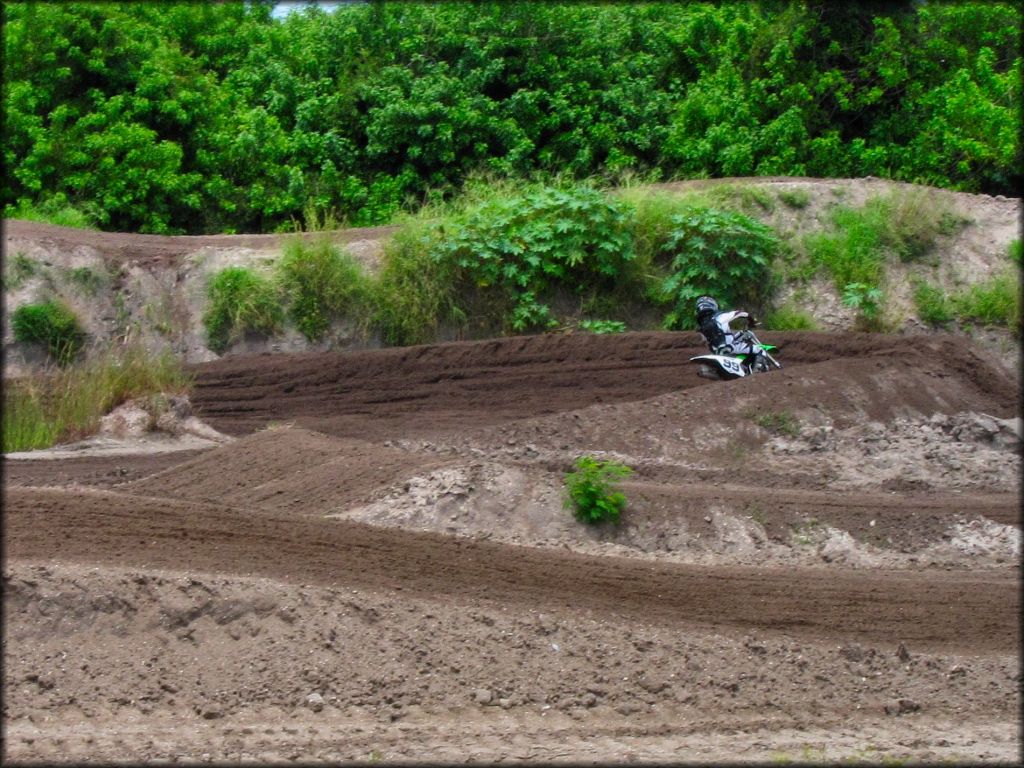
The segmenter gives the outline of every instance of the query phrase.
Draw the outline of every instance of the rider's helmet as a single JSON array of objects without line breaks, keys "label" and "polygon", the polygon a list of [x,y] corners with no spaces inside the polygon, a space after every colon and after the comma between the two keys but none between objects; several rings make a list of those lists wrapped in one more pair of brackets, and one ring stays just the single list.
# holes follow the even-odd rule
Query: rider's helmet
[{"label": "rider's helmet", "polygon": [[702,324],[706,318],[713,315],[718,312],[719,308],[718,302],[712,297],[707,295],[702,295],[696,301],[696,317],[698,324]]}]

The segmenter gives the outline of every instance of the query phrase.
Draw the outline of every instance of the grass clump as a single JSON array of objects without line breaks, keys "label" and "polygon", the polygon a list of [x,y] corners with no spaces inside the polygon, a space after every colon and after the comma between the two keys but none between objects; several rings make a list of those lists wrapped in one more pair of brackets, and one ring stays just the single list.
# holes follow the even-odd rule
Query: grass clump
[{"label": "grass clump", "polygon": [[104,276],[89,267],[75,267],[67,270],[66,275],[68,281],[77,286],[88,295],[95,296],[106,282]]},{"label": "grass clump", "polygon": [[1009,244],[1008,249],[1008,255],[1011,261],[1018,266],[1021,266],[1022,260],[1022,242],[1020,239],[1016,239]]},{"label": "grass clump", "polygon": [[12,313],[11,322],[15,340],[19,342],[41,344],[59,365],[66,365],[76,358],[84,346],[86,336],[74,312],[61,302],[53,300],[43,303],[22,305]]},{"label": "grass clump", "polygon": [[368,279],[360,266],[350,254],[341,251],[325,239],[308,245],[297,238],[286,245],[283,255],[277,266],[279,283],[287,304],[290,318],[307,339],[314,342],[322,338],[333,317],[348,315],[358,317],[366,314],[371,291]]},{"label": "grass clump", "polygon": [[580,330],[596,334],[605,334],[622,333],[626,331],[626,325],[623,321],[603,320],[582,320],[579,324]]},{"label": "grass clump", "polygon": [[777,193],[779,199],[783,204],[792,209],[805,209],[810,203],[811,197],[809,192],[805,189],[795,188],[797,189],[785,189],[781,190]]},{"label": "grass clump", "polygon": [[923,281],[919,281],[914,286],[913,298],[919,319],[931,327],[945,327],[954,320],[954,310],[947,294],[939,287]]},{"label": "grass clump", "polygon": [[249,269],[241,267],[229,267],[215,274],[207,286],[209,305],[203,317],[203,323],[206,330],[210,349],[221,354],[229,345],[249,332],[269,334],[279,331],[283,322],[283,312],[280,301],[270,280]]},{"label": "grass clump", "polygon": [[406,216],[400,221],[398,230],[385,246],[382,268],[374,289],[373,299],[374,307],[373,324],[379,329],[385,344],[398,346],[425,343],[433,339],[440,322],[448,321],[461,322],[467,318],[458,303],[454,284],[454,269],[451,263],[437,259],[432,254],[440,240],[444,221],[433,216],[434,211],[425,211],[413,216]]},{"label": "grass clump", "polygon": [[4,275],[5,290],[17,290],[28,280],[40,272],[40,265],[22,252],[16,252],[8,261]]},{"label": "grass clump", "polygon": [[139,345],[113,349],[78,364],[7,382],[4,391],[3,426],[3,452],[34,450],[85,437],[98,429],[100,419],[115,407],[132,398],[186,393],[192,384],[179,362],[171,353],[151,354]]},{"label": "grass clump", "polygon": [[752,417],[756,424],[774,435],[784,435],[792,437],[798,435],[800,431],[799,422],[789,411],[768,411],[760,413],[753,413]]},{"label": "grass clump", "polygon": [[953,310],[961,321],[974,322],[987,325],[996,325],[1019,329],[1021,323],[1019,274],[1015,268],[995,276],[989,280],[969,286],[954,295],[951,299]]},{"label": "grass clump", "polygon": [[812,316],[787,304],[780,307],[768,313],[764,321],[764,326],[769,329],[781,331],[796,330],[818,330],[819,326]]},{"label": "grass clump", "polygon": [[567,508],[571,509],[578,520],[591,524],[606,522],[617,522],[626,504],[626,496],[616,488],[618,481],[632,474],[632,469],[625,465],[611,461],[601,461],[592,456],[581,456],[575,462],[575,470],[565,475],[566,498],[565,503]]}]

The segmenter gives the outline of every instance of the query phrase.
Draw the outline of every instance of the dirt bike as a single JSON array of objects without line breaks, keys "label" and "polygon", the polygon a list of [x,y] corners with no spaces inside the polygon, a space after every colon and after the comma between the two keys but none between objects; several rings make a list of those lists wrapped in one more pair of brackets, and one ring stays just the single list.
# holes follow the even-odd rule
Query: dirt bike
[{"label": "dirt bike", "polygon": [[755,354],[707,354],[690,358],[690,361],[698,363],[698,376],[716,380],[730,380],[776,369],[781,369],[782,365],[772,356],[771,351],[777,351],[778,347],[761,343],[750,327],[733,335],[738,346],[746,346],[746,342],[750,342],[750,347],[755,350]]}]

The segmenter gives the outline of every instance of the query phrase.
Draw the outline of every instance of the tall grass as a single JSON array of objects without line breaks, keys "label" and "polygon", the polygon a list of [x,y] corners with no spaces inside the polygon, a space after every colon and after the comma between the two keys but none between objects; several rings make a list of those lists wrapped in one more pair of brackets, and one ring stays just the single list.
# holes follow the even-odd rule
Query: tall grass
[{"label": "tall grass", "polygon": [[826,270],[832,277],[838,290],[842,292],[851,282],[878,288],[883,278],[887,259],[893,257],[905,262],[919,261],[932,251],[939,235],[949,234],[966,222],[940,197],[928,190],[894,191],[887,195],[870,198],[861,209],[838,205],[832,210],[826,230],[807,235],[803,238],[802,247],[812,268]]},{"label": "tall grass", "polygon": [[924,281],[914,284],[913,300],[916,306],[918,316],[922,322],[934,327],[942,327],[948,325],[954,318],[954,309],[946,293],[939,287]]},{"label": "tall grass", "polygon": [[781,331],[792,330],[817,330],[821,329],[811,315],[790,305],[786,304],[768,313],[764,320],[764,326],[769,329]]},{"label": "tall grass", "polygon": [[340,250],[324,238],[308,244],[297,238],[285,246],[284,253],[277,266],[279,285],[287,303],[289,316],[301,332],[311,341],[317,341],[323,337],[333,317],[346,316],[358,318],[369,314],[372,291],[370,279],[357,261],[348,253]]},{"label": "tall grass", "polygon": [[271,280],[250,269],[242,267],[228,267],[213,275],[207,287],[209,303],[202,321],[207,332],[209,348],[220,354],[233,342],[241,338],[249,331],[270,334],[280,330],[284,316],[280,300]]},{"label": "tall grass", "polygon": [[975,322],[988,325],[1000,325],[1019,330],[1021,322],[1021,293],[1019,270],[1014,267],[1003,272],[986,281],[969,286],[955,294],[951,299],[953,310],[961,321]]},{"label": "tall grass", "polygon": [[68,368],[55,368],[42,373],[6,382],[4,390],[3,427],[3,452],[34,450],[85,437],[97,430],[101,418],[111,410],[129,399],[187,392],[192,382],[172,353],[154,354],[137,345],[104,351]]},{"label": "tall grass", "polygon": [[431,253],[442,236],[445,216],[440,210],[433,208],[400,218],[399,229],[385,246],[383,265],[374,289],[373,300],[375,307],[373,322],[380,330],[384,344],[400,346],[425,343],[433,339],[440,322],[447,320],[461,321],[465,319],[465,312],[458,304],[455,284],[455,271],[452,264],[433,258]]}]

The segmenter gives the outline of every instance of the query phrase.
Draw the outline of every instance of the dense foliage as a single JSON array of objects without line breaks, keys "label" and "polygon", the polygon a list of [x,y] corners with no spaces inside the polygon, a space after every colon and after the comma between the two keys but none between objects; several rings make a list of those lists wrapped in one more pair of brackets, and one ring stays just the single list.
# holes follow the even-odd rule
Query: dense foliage
[{"label": "dense foliage", "polygon": [[701,294],[712,294],[727,306],[762,306],[771,295],[771,263],[782,247],[771,228],[743,214],[707,208],[672,217],[674,228],[663,249],[673,255],[670,275],[664,282],[663,290],[674,306],[664,322],[667,328],[695,328],[694,303]]},{"label": "dense foliage", "polygon": [[268,0],[243,3],[9,3],[4,6],[3,146],[6,175],[2,200],[7,216],[52,208],[107,230],[188,233],[279,230],[311,210],[356,225],[386,222],[398,211],[456,190],[475,171],[515,177],[563,173],[579,178],[635,172],[654,178],[745,175],[882,176],[965,190],[1013,194],[1020,177],[1021,12],[1015,3],[941,2],[834,3],[829,0],[754,0],[737,3],[345,3],[329,14],[312,7],[275,20]]},{"label": "dense foliage", "polygon": [[565,189],[542,187],[520,196],[492,200],[461,218],[432,251],[435,259],[453,264],[458,268],[457,275],[479,289],[497,291],[501,302],[511,305],[509,326],[516,331],[543,328],[554,322],[544,299],[545,293],[553,286],[561,285],[581,294],[590,289],[610,288],[621,276],[624,264],[633,258],[633,248],[624,207],[597,190],[581,187]]}]

